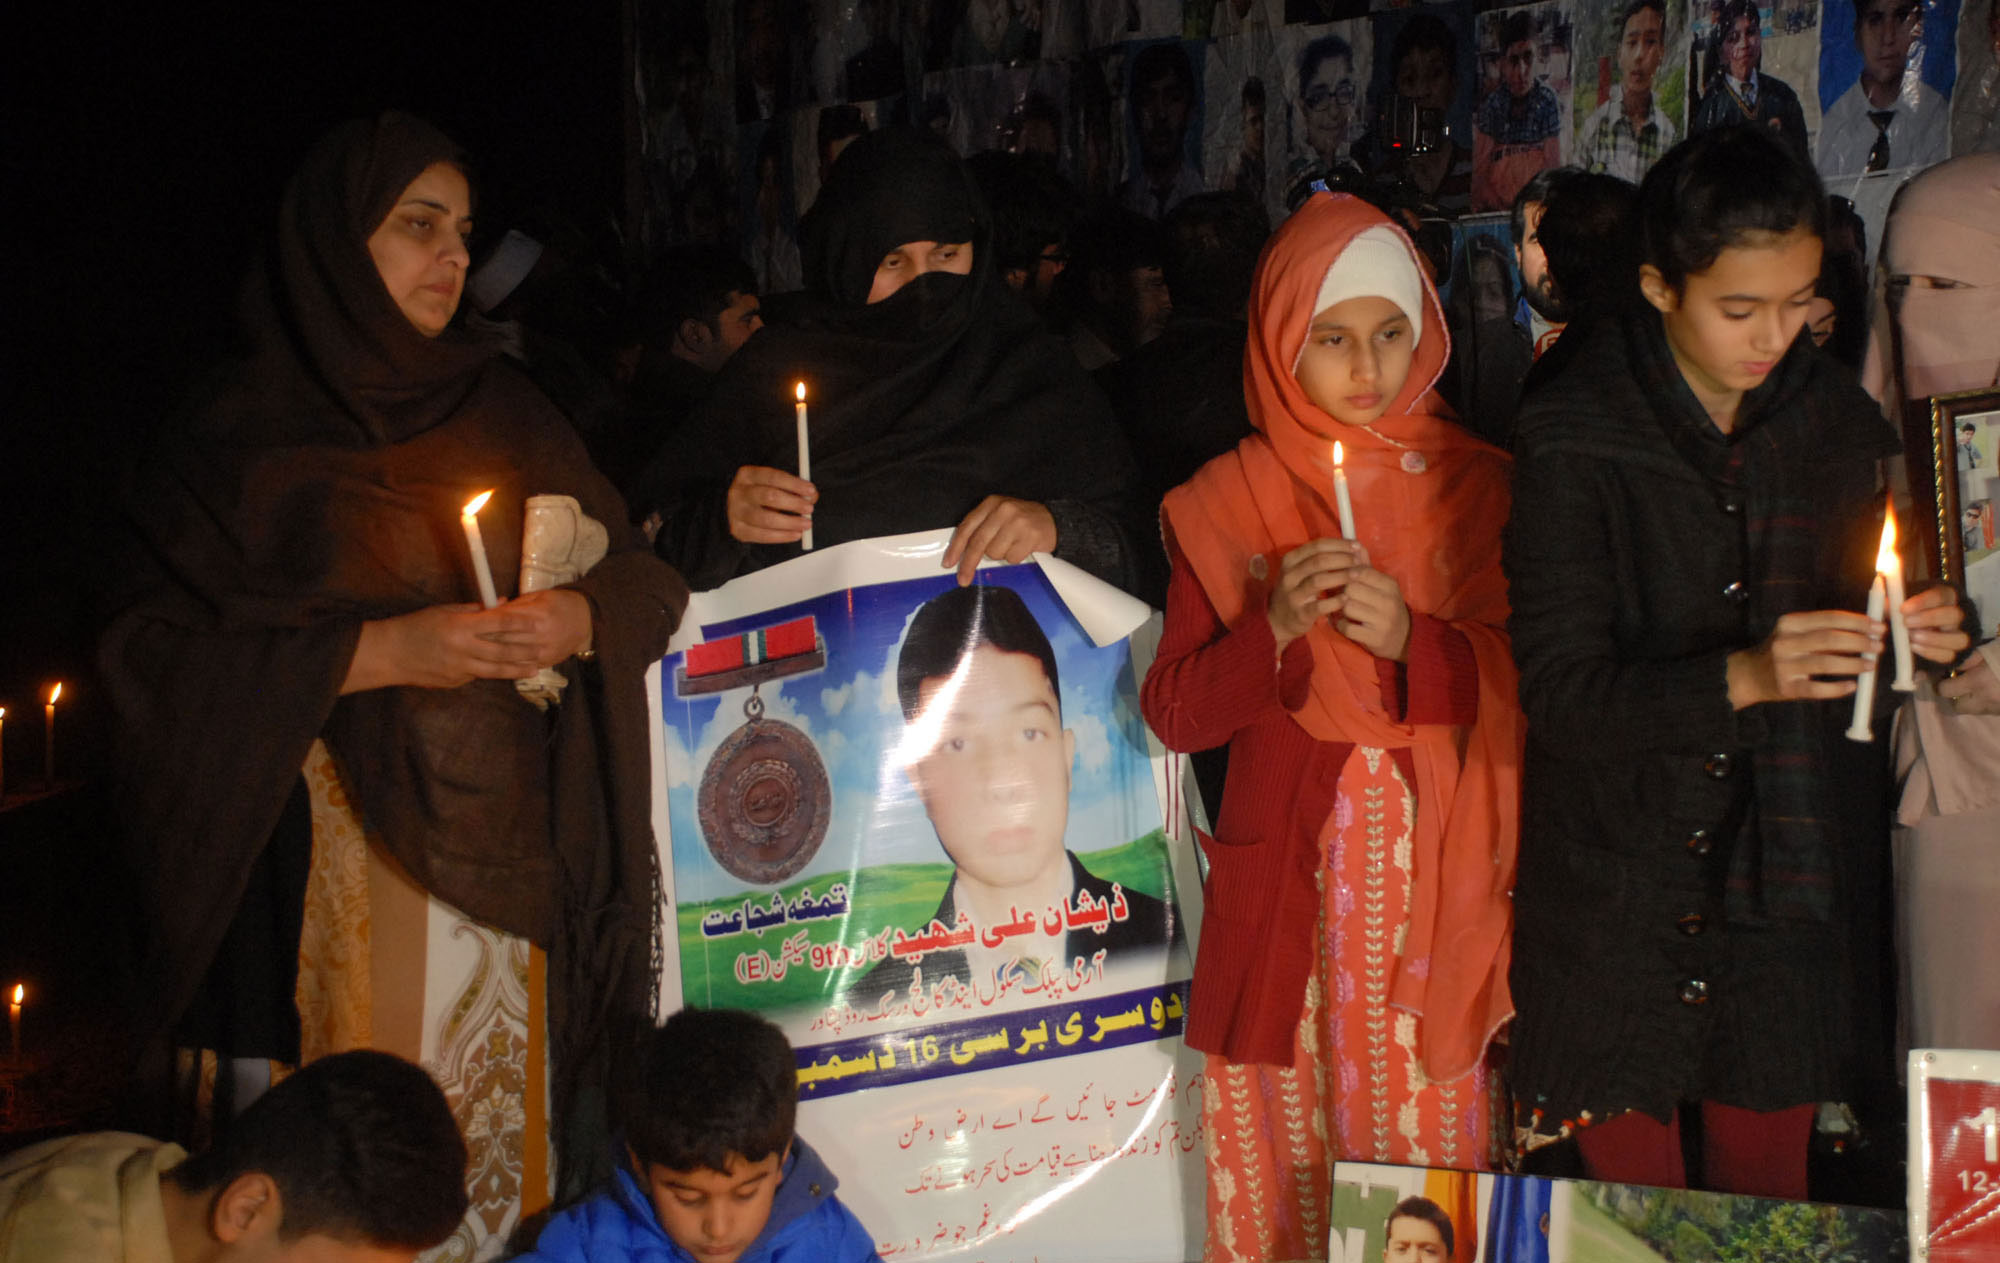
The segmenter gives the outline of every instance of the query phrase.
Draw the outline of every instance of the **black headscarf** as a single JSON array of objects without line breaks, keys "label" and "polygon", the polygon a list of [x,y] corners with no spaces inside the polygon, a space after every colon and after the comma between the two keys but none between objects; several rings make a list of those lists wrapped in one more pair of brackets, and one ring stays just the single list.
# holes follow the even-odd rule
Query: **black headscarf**
[{"label": "black headscarf", "polygon": [[[686,589],[624,526],[625,510],[557,411],[491,347],[452,330],[428,339],[399,312],[365,245],[410,182],[435,162],[464,163],[455,145],[424,122],[394,113],[338,128],[310,152],[286,191],[277,236],[243,293],[249,355],[157,445],[124,521],[127,546],[99,659],[115,706],[120,808],[147,913],[148,1036],[187,1005],[238,904],[250,866],[268,845],[314,738],[325,737],[363,824],[427,890],[476,917],[549,946],[559,1116],[620,1012],[643,1011],[652,993],[654,887],[644,669],[663,652]],[[460,505],[486,487],[496,491],[481,517],[495,578],[512,590],[527,496],[566,493],[612,531],[612,552],[574,588],[592,603],[596,668],[564,664],[572,686],[547,716],[520,698],[509,681],[479,681],[457,689],[389,688],[339,696],[363,623],[476,597],[458,521]]]},{"label": "black headscarf", "polygon": [[[660,549],[700,587],[798,555],[796,545],[748,547],[729,539],[719,490],[742,464],[796,469],[793,383],[808,388],[816,545],[955,525],[989,494],[1092,505],[1114,519],[1129,514],[1132,461],[1106,401],[1063,346],[995,274],[989,214],[964,164],[943,144],[916,131],[884,130],[856,139],[843,151],[800,230],[807,289],[732,358],[686,436],[657,461],[650,479],[680,485],[681,501],[661,538]],[[911,241],[972,242],[971,275],[926,272],[878,304],[866,300],[883,255]]]}]

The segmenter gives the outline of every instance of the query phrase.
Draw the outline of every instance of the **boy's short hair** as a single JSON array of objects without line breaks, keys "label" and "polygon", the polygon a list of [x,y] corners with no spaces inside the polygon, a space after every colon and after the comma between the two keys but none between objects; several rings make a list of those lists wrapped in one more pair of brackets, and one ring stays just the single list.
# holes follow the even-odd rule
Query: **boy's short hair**
[{"label": "boy's short hair", "polygon": [[915,719],[921,709],[921,689],[924,681],[952,675],[962,658],[983,644],[1004,652],[1024,654],[1039,660],[1057,701],[1057,716],[1061,712],[1059,675],[1054,652],[1049,640],[1020,596],[1008,587],[975,583],[965,587],[955,587],[923,604],[913,616],[896,663],[897,693],[906,722]]},{"label": "boy's short hair", "polygon": [[641,1167],[657,1164],[677,1172],[704,1169],[727,1173],[732,1155],[752,1164],[787,1148],[795,1131],[798,1077],[793,1051],[784,1034],[769,1021],[744,1010],[682,1008],[648,1036],[638,1082],[624,1112],[626,1138]]},{"label": "boy's short hair", "polygon": [[1384,1222],[1385,1234],[1397,1218],[1413,1218],[1430,1224],[1439,1231],[1447,1258],[1455,1252],[1455,1233],[1452,1221],[1448,1213],[1433,1200],[1420,1196],[1405,1197],[1395,1205]]},{"label": "boy's short hair", "polygon": [[465,1187],[467,1150],[443,1093],[423,1069],[388,1053],[360,1049],[313,1061],[265,1093],[229,1125],[219,1142],[165,1174],[185,1193],[219,1192],[242,1175],[260,1173],[275,1181],[281,1201],[280,1240],[291,1241],[313,1234],[389,1248],[424,1250],[443,1242],[459,1226],[469,1202]]}]

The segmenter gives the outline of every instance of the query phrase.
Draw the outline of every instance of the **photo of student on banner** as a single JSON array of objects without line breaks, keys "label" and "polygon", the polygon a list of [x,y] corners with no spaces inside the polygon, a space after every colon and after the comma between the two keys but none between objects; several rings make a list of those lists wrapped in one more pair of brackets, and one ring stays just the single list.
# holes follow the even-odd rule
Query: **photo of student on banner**
[{"label": "photo of student on banner", "polygon": [[1509,210],[1520,188],[1539,171],[1561,164],[1563,137],[1567,134],[1571,28],[1559,5],[1543,4],[1482,15],[1480,56],[1484,71],[1485,96],[1476,111],[1471,199],[1474,211]]},{"label": "photo of student on banner", "polygon": [[1063,727],[1058,665],[1052,645],[1018,594],[1007,588],[982,584],[947,591],[918,608],[896,660],[896,685],[910,748],[905,769],[955,873],[931,923],[952,932],[968,917],[976,938],[958,947],[890,955],[853,990],[864,998],[950,977],[969,983],[975,975],[1003,986],[1011,976],[1037,977],[1046,962],[1065,970],[1101,951],[1121,962],[1137,951],[1164,949],[1178,935],[1171,909],[1163,901],[1097,877],[1065,846],[1076,733]]},{"label": "photo of student on banner", "polygon": [[1817,141],[1816,165],[1825,179],[1940,163],[1948,156],[1955,8],[1933,4],[1929,13],[1922,0],[1828,0],[1824,9],[1818,95],[1824,112]]},{"label": "photo of student on banner", "polygon": [[1703,93],[1690,119],[1689,135],[1746,122],[1767,126],[1799,157],[1809,161],[1805,116],[1798,95],[1788,83],[1763,71],[1764,17],[1755,0],[1726,0],[1718,6],[1705,43],[1701,76]]},{"label": "photo of student on banner", "polygon": [[[1587,97],[1584,85],[1579,85],[1578,112],[1588,111],[1579,129],[1575,164],[1589,171],[1612,175],[1637,185],[1656,160],[1681,138],[1686,96],[1685,70],[1668,51],[1675,34],[1670,32],[1666,0],[1629,0],[1619,9],[1596,18],[1584,30],[1583,66],[1600,65],[1597,86]],[[1685,30],[1686,6],[1675,4],[1676,26]]]}]

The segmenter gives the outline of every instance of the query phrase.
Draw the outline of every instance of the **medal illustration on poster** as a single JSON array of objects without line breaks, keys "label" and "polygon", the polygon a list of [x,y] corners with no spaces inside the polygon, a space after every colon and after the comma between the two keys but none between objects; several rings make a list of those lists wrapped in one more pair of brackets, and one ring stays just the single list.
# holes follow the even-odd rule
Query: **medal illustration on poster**
[{"label": "medal illustration on poster", "polygon": [[[970,587],[936,565],[943,534],[921,556],[878,540],[824,551],[697,596],[660,676],[664,838],[677,932],[678,1004],[755,1009],[785,1029],[798,1057],[802,1131],[843,1173],[842,1196],[878,1236],[884,1257],[980,1248],[982,1258],[1030,1257],[1089,1238],[1087,1221],[1036,1200],[1066,1182],[1088,1180],[1162,1206],[1161,1222],[1091,1257],[1180,1257],[1200,1184],[1200,1060],[1181,1046],[1192,960],[1152,744],[1139,715],[1132,631],[1145,608],[1057,561],[985,568]],[[1137,613],[1110,636],[1090,606],[1097,599]],[[868,556],[866,582],[841,562]]]}]

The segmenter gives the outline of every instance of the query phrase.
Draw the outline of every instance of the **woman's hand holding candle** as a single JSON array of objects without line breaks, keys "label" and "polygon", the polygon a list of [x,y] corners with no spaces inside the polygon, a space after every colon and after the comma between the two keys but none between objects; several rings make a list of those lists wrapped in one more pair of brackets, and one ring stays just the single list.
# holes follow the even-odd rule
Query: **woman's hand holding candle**
[{"label": "woman's hand holding candle", "polygon": [[727,492],[726,514],[730,535],[743,543],[772,544],[799,542],[811,527],[813,507],[817,499],[816,486],[787,471],[763,466],[744,466],[738,469]]},{"label": "woman's hand holding candle", "polygon": [[489,610],[471,604],[430,606],[404,615],[364,623],[341,690],[343,694],[393,686],[455,688],[476,679],[522,679],[590,646],[591,612],[588,600],[572,589],[557,588],[532,593]]},{"label": "woman's hand holding candle", "polygon": [[1872,668],[1882,649],[1887,628],[1879,619],[1871,620],[1864,613],[1840,610],[1794,612],[1781,616],[1766,640],[1755,648],[1736,651],[1728,656],[1726,675],[1729,700],[1733,710],[1767,702],[1834,699],[1851,695],[1856,689],[1855,678]]}]

